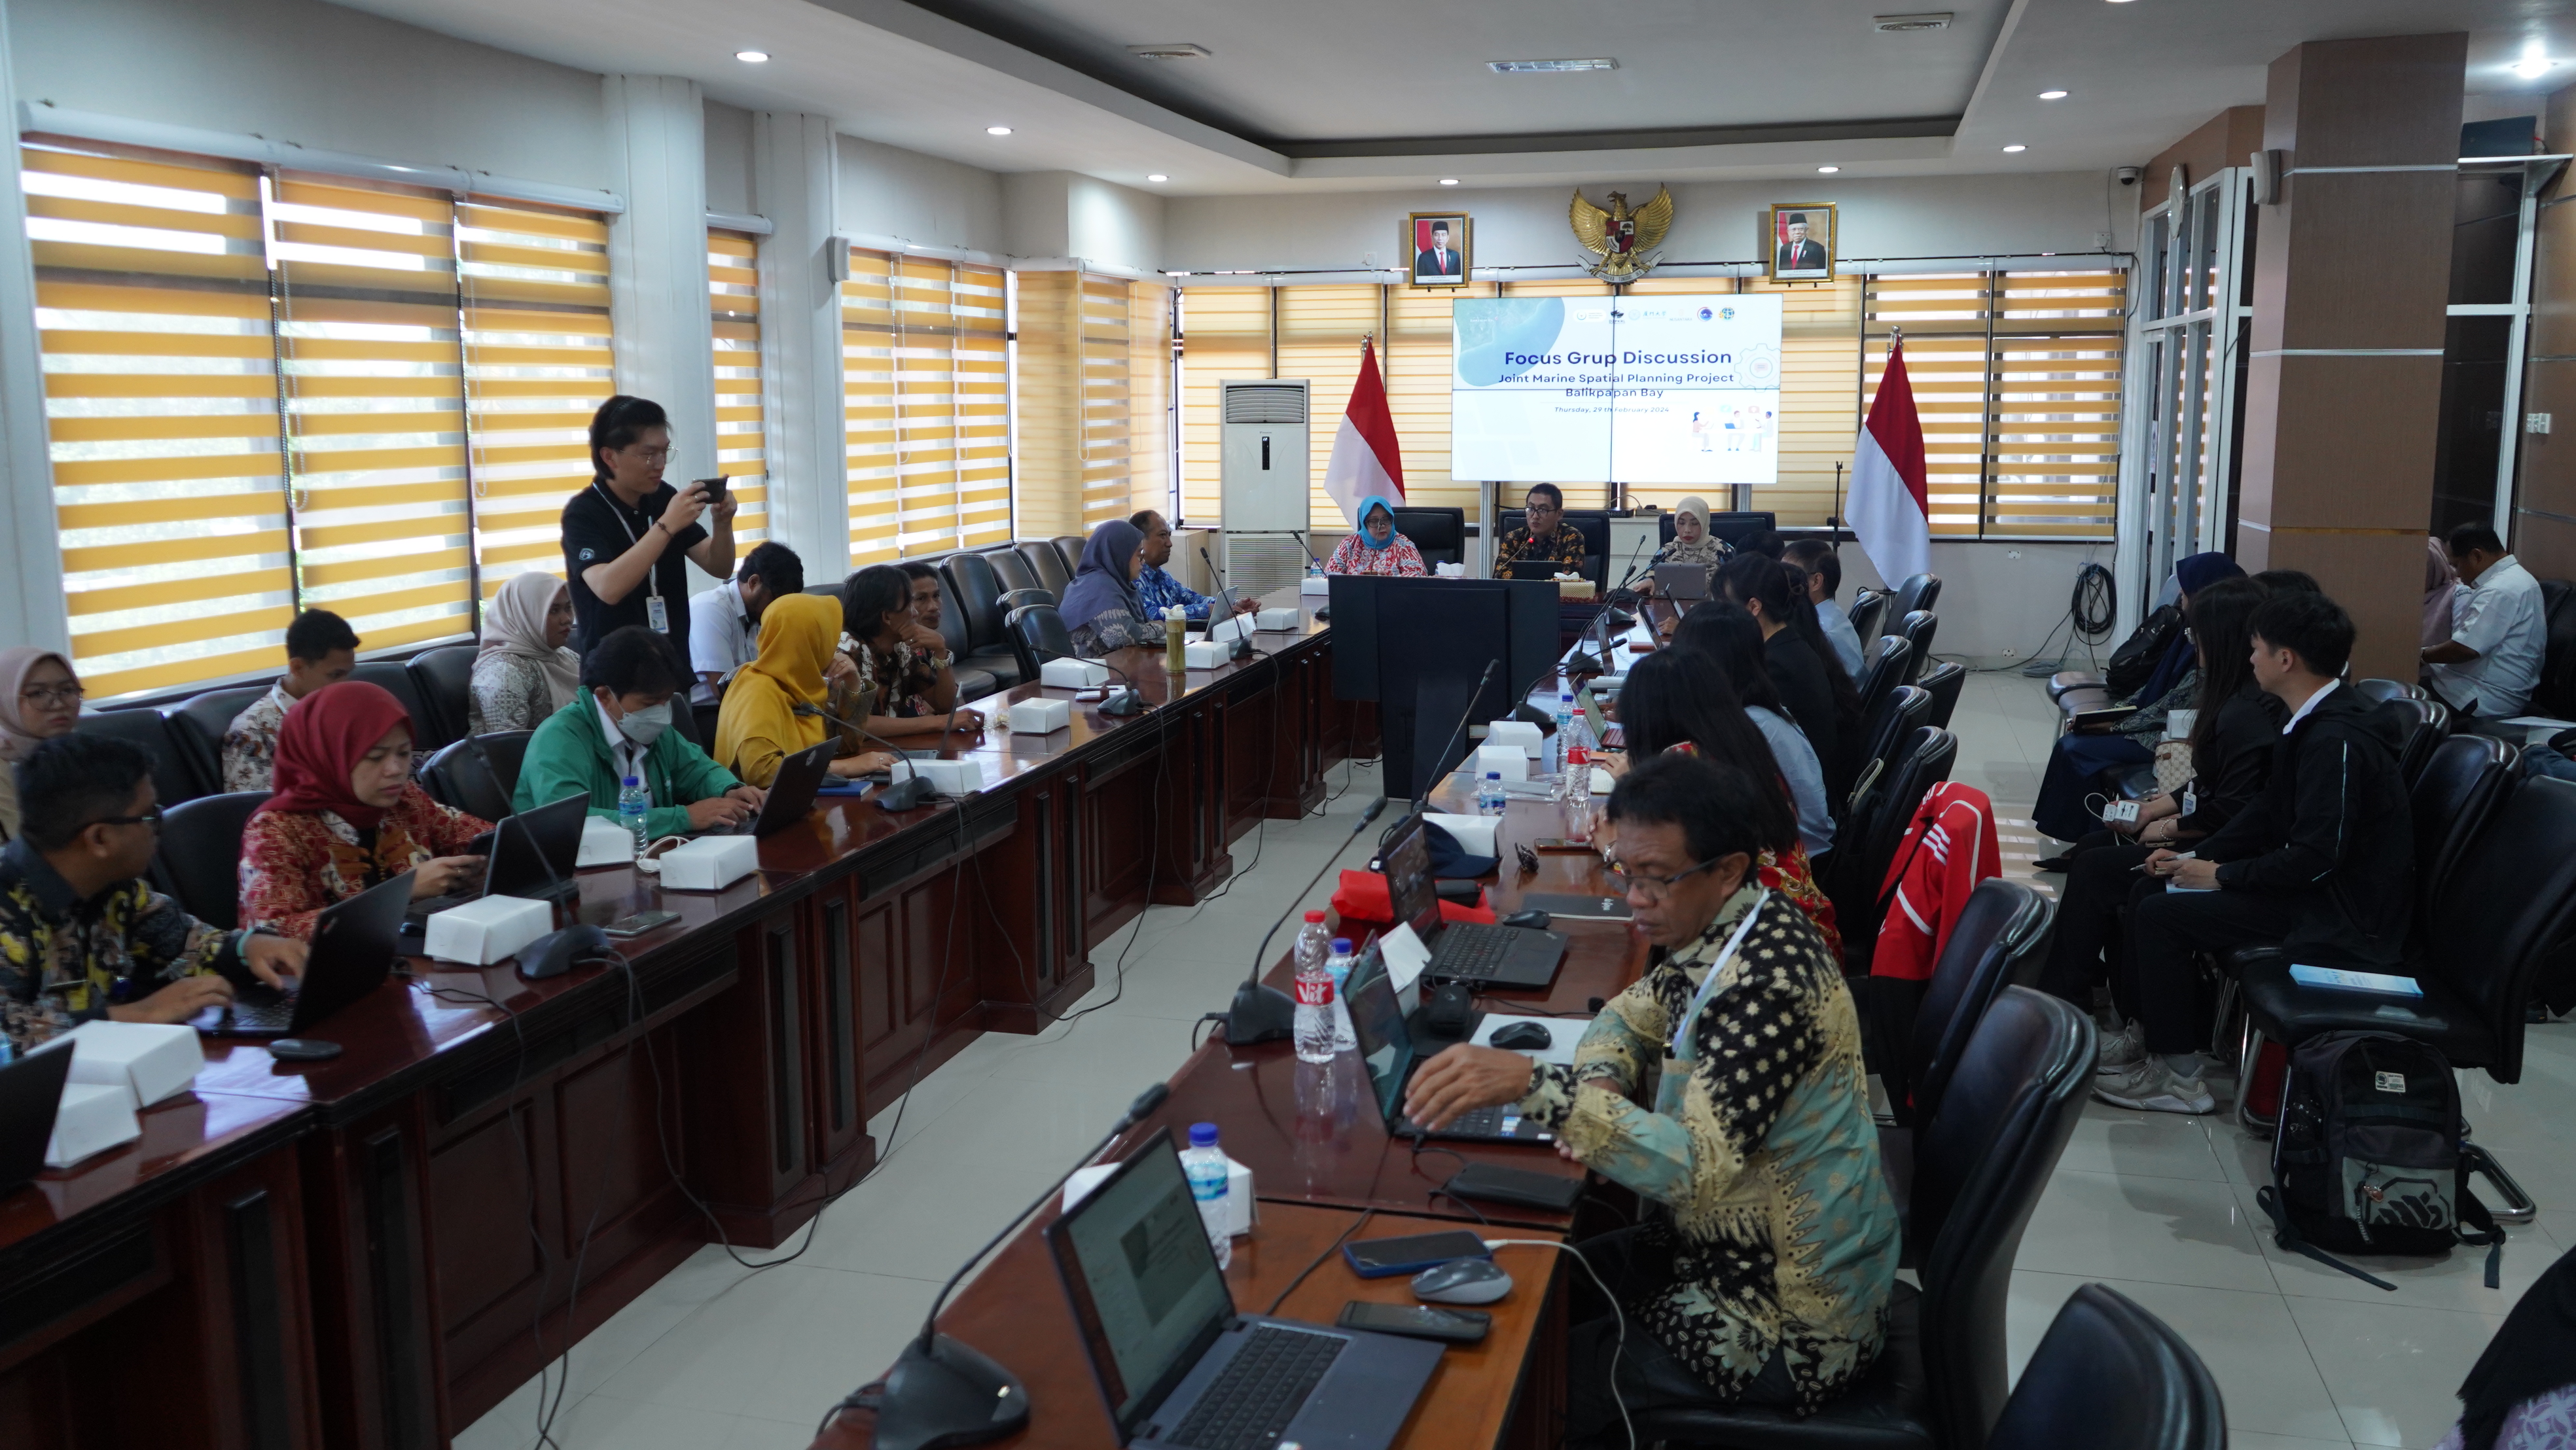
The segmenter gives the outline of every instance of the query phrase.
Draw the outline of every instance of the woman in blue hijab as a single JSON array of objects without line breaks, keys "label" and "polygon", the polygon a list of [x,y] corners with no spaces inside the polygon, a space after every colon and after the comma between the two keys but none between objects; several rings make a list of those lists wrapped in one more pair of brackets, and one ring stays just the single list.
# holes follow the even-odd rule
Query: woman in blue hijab
[{"label": "woman in blue hijab", "polygon": [[1325,564],[1327,574],[1359,574],[1421,577],[1430,573],[1413,541],[1396,531],[1390,500],[1373,494],[1360,500],[1357,513],[1360,529],[1342,540]]},{"label": "woman in blue hijab", "polygon": [[1101,524],[1085,543],[1076,576],[1067,589],[1058,610],[1079,655],[1094,659],[1112,650],[1139,645],[1159,645],[1165,640],[1162,622],[1145,618],[1148,612],[1136,593],[1134,581],[1141,569],[1145,535],[1122,518]]}]

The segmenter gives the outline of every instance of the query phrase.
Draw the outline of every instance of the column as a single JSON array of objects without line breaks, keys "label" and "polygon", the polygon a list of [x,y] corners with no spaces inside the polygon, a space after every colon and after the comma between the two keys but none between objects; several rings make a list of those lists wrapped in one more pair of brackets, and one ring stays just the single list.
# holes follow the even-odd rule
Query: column
[{"label": "column", "polygon": [[2279,204],[2259,210],[2254,261],[2254,304],[2244,425],[2237,557],[2248,571],[2274,567],[2304,569],[2353,614],[2359,629],[2352,674],[2413,680],[2418,672],[2421,555],[2429,521],[2440,400],[2466,35],[2448,34],[2305,43],[2275,60],[2269,69],[2263,146],[2284,153]]},{"label": "column", "polygon": [[836,143],[829,117],[760,111],[753,119],[753,205],[774,229],[759,250],[765,426],[770,474],[771,534],[801,556],[809,584],[838,580],[850,566],[846,447],[839,287],[833,280],[833,250],[838,244]]},{"label": "column", "polygon": [[[0,642],[70,648],[53,490],[39,338],[34,322],[35,292],[16,157],[12,153],[0,192],[0,320],[0,437],[0,523],[10,538],[0,557],[8,562],[9,583],[0,586]],[[5,0],[0,0],[0,115],[18,116],[9,57]]]}]

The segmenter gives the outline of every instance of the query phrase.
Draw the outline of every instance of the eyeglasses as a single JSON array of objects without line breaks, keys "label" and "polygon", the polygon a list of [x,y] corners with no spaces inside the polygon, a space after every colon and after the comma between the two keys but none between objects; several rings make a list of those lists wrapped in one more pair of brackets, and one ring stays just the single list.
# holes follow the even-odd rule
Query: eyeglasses
[{"label": "eyeglasses", "polygon": [[655,448],[649,447],[629,447],[625,452],[643,462],[649,464],[665,463],[669,458],[673,450],[668,447]]},{"label": "eyeglasses", "polygon": [[1620,894],[1641,896],[1647,904],[1657,904],[1666,899],[1673,887],[1692,876],[1714,869],[1723,858],[1712,858],[1668,876],[1639,875],[1628,872],[1614,859],[1605,861],[1609,881]]},{"label": "eyeglasses", "polygon": [[21,689],[20,699],[45,706],[53,706],[79,703],[85,699],[85,688],[76,683],[62,686],[29,686]]},{"label": "eyeglasses", "polygon": [[141,815],[95,818],[80,828],[84,830],[93,825],[148,825],[157,836],[161,831],[164,819],[164,812],[158,805]]}]

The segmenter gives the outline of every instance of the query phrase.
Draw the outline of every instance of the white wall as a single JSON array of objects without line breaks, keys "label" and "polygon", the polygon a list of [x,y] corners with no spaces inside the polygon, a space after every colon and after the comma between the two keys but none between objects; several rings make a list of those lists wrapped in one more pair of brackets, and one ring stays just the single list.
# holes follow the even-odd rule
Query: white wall
[{"label": "white wall", "polygon": [[1074,172],[1051,171],[1012,174],[1001,177],[1004,250],[1015,256],[1037,258],[1078,257],[1086,262],[1150,274],[1160,268],[1164,239],[1165,199]]},{"label": "white wall", "polygon": [[758,210],[752,203],[752,117],[749,111],[711,100],[703,102],[707,210],[739,214],[754,214]]},{"label": "white wall", "polygon": [[[2086,172],[1884,179],[1685,183],[1674,187],[1675,221],[1663,253],[1672,262],[1758,259],[1764,206],[1774,202],[1838,202],[1844,257],[1934,256],[2094,251],[2105,231],[2124,249],[2135,229],[2135,198],[2116,204],[2107,175]],[[1395,267],[1408,212],[1462,210],[1471,216],[1476,266],[1562,264],[1585,260],[1566,220],[1572,188],[1430,188],[1415,192],[1301,193],[1235,197],[1174,197],[1165,202],[1165,266],[1179,269]],[[1582,189],[1595,205],[1606,205],[1608,190],[1624,190],[1633,208],[1652,200],[1656,183],[1608,180]]]},{"label": "white wall", "polygon": [[[2089,561],[2113,568],[2112,542],[2089,543],[1945,540],[1935,538],[1931,550],[1931,571],[1943,579],[1943,591],[1933,610],[1940,617],[1933,648],[1937,656],[1966,658],[1977,667],[2025,662],[2067,614],[2079,566]],[[1844,570],[1843,601],[1847,607],[1856,587],[1884,588],[1884,583],[1857,544],[1845,543],[1839,551]],[[2061,628],[2047,646],[2052,658],[2066,643]],[[2084,668],[2080,647],[2070,668]],[[2099,647],[2106,658],[2112,643]]]},{"label": "white wall", "polygon": [[524,179],[600,189],[612,186],[598,75],[451,38],[316,0],[10,0],[13,76],[21,99],[151,121],[242,133],[407,162],[467,167]]},{"label": "white wall", "polygon": [[898,238],[918,245],[992,252],[1005,252],[1003,218],[1003,176],[974,167],[844,135],[837,137],[839,169],[839,226],[849,234]]}]

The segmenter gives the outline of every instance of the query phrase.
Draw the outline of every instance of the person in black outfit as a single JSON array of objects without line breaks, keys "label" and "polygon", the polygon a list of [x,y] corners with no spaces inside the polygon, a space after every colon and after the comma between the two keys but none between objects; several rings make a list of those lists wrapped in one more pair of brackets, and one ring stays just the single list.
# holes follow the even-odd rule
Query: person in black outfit
[{"label": "person in black outfit", "polygon": [[2338,684],[2356,632],[2347,612],[2323,595],[2282,589],[2268,596],[2253,612],[2251,662],[2256,681],[2288,711],[2264,788],[2189,858],[2159,847],[2144,867],[2168,889],[2141,898],[2132,913],[2126,965],[2145,1034],[2146,1056],[2115,1075],[2096,1076],[2095,1095],[2114,1105],[2160,1111],[2207,1112],[2215,1106],[2198,1073],[2193,953],[2277,945],[2304,963],[2382,971],[2400,962],[2407,931],[2414,870],[2409,803],[2399,764],[2401,724],[2372,701]]},{"label": "person in black outfit", "polygon": [[661,478],[670,454],[670,430],[664,409],[649,400],[621,395],[609,398],[595,414],[588,433],[595,479],[565,505],[561,523],[566,578],[575,612],[574,648],[584,655],[615,628],[640,624],[666,636],[680,659],[688,659],[690,615],[686,560],[721,579],[733,573],[735,557],[731,523],[739,504],[730,492],[712,503],[698,484],[676,490]]},{"label": "person in black outfit", "polygon": [[1790,712],[1815,749],[1825,774],[1829,798],[1838,799],[1849,791],[1856,766],[1847,747],[1857,743],[1860,722],[1858,695],[1816,620],[1805,586],[1805,569],[1759,554],[1740,554],[1719,571],[1725,597],[1752,614],[1764,634],[1766,665]]},{"label": "person in black outfit", "polygon": [[[2119,920],[2136,891],[2161,889],[2141,878],[2138,869],[2158,847],[2188,847],[2222,829],[2262,789],[2286,712],[2253,678],[2250,617],[2268,591],[2241,577],[2210,585],[2194,602],[2191,627],[2200,685],[2190,738],[2194,777],[2183,790],[2142,801],[2139,822],[2092,833],[2077,843],[2060,900],[2051,952],[2039,982],[2042,988],[2089,1011],[2104,951],[2117,943]],[[2115,993],[2127,1024],[2120,1033],[2103,1038],[2100,1067],[2124,1068],[2145,1056],[2144,1037],[2124,982],[2115,977]]]}]

